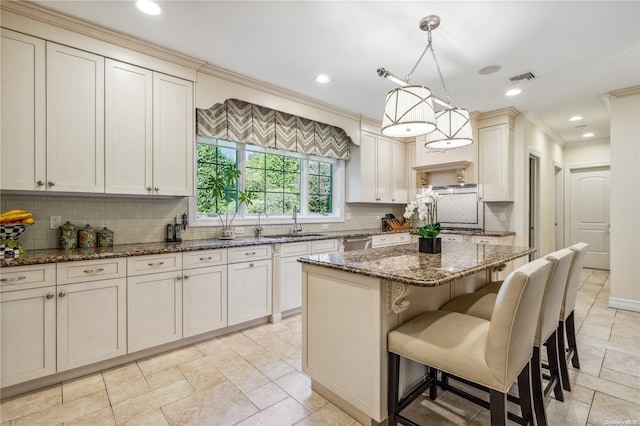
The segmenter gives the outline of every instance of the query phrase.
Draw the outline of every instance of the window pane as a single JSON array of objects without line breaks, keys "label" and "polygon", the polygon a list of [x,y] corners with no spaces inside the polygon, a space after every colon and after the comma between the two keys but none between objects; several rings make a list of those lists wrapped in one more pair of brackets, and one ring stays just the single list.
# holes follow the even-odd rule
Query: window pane
[{"label": "window pane", "polygon": [[237,195],[237,188],[225,188],[225,196],[219,199],[213,196],[210,186],[212,180],[226,165],[237,163],[237,157],[236,150],[227,148],[218,147],[206,144],[197,144],[197,168],[198,172],[197,181],[197,213],[204,214],[208,214],[219,213],[229,211],[235,211]]},{"label": "window pane", "polygon": [[261,192],[266,190],[266,173],[264,169],[258,169],[246,168],[246,181],[245,185],[247,190],[252,191],[261,191]]},{"label": "window pane", "polygon": [[309,161],[309,184],[308,188],[309,198],[308,203],[309,213],[332,213],[332,187],[333,181],[332,170],[333,164],[317,161]]},{"label": "window pane", "polygon": [[284,211],[284,195],[281,193],[266,193],[266,214],[282,214]]},{"label": "window pane", "polygon": [[266,190],[269,191],[277,190],[277,191],[281,192],[283,188],[283,176],[281,171],[266,171]]}]

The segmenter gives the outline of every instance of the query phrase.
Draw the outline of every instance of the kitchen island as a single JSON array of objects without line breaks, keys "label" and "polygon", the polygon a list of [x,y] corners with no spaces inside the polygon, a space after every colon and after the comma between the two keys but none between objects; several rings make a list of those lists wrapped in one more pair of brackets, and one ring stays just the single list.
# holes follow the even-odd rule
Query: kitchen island
[{"label": "kitchen island", "polygon": [[[490,281],[492,270],[503,268],[506,262],[526,256],[535,250],[524,247],[463,243],[443,241],[441,254],[419,253],[416,244],[340,253],[307,256],[299,259],[303,264],[302,370],[312,378],[313,389],[347,412],[363,424],[377,424],[387,419],[387,332],[422,312],[437,309],[457,295],[475,290]],[[404,361],[401,366],[401,388],[409,388],[424,374],[424,367]]]}]

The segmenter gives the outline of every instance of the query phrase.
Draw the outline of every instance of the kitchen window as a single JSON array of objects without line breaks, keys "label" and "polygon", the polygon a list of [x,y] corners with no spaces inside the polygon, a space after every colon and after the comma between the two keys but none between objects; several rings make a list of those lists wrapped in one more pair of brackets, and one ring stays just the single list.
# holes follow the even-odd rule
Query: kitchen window
[{"label": "kitchen window", "polygon": [[[316,156],[284,150],[265,147],[198,136],[196,147],[196,179],[197,185],[196,196],[190,199],[190,226],[221,226],[217,213],[226,211],[232,213],[238,208],[238,213],[232,225],[255,224],[259,213],[266,213],[261,216],[261,224],[289,224],[294,207],[298,210],[298,221],[302,223],[322,223],[343,221],[344,189],[344,160]],[[231,163],[236,164],[242,174],[236,187],[227,188],[223,200],[213,197],[207,187],[209,181],[220,169]],[[237,201],[238,191],[249,191],[253,201],[251,205],[242,204],[238,207]]]}]

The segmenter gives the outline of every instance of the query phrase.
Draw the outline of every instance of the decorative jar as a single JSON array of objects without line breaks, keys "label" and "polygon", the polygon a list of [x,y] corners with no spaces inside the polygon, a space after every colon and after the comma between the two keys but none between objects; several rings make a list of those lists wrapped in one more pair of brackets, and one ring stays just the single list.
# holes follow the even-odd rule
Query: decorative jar
[{"label": "decorative jar", "polygon": [[86,224],[85,227],[81,228],[78,232],[78,248],[95,248],[97,244],[96,238],[96,234],[95,229],[91,228],[90,224]]},{"label": "decorative jar", "polygon": [[97,233],[98,247],[113,247],[114,243],[114,232],[106,227],[105,224],[104,228]]},{"label": "decorative jar", "polygon": [[78,241],[78,228],[67,220],[65,224],[63,224],[59,229],[61,230],[59,244],[61,249],[68,250],[76,249]]}]

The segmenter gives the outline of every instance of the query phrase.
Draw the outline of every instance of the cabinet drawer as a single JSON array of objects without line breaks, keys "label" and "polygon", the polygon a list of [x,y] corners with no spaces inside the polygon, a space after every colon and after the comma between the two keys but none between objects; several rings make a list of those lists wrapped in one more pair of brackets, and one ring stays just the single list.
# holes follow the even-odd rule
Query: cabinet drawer
[{"label": "cabinet drawer", "polygon": [[235,263],[256,260],[268,259],[271,258],[271,246],[267,245],[261,245],[259,246],[251,246],[232,248],[228,249],[228,263]]},{"label": "cabinet drawer", "polygon": [[126,277],[126,262],[125,258],[117,258],[113,259],[97,260],[62,263],[57,263],[57,284],[65,284],[101,280],[115,278],[122,278]]},{"label": "cabinet drawer", "polygon": [[464,242],[464,235],[456,234],[441,234],[441,240],[444,241],[463,242]]},{"label": "cabinet drawer", "polygon": [[373,248],[385,246],[394,244],[393,243],[393,237],[390,235],[376,235],[372,236],[372,246]]},{"label": "cabinet drawer", "polygon": [[298,256],[309,254],[311,252],[312,242],[308,241],[306,242],[301,242],[281,244],[280,248],[281,252],[281,257]]},{"label": "cabinet drawer", "polygon": [[227,263],[227,249],[217,249],[215,250],[207,250],[191,252],[183,252],[183,268],[212,266],[223,265]]},{"label": "cabinet drawer", "polygon": [[127,272],[129,276],[133,276],[151,273],[180,270],[182,267],[182,253],[166,253],[168,254],[143,256],[135,256],[127,259]]},{"label": "cabinet drawer", "polygon": [[49,285],[55,285],[56,272],[56,268],[55,264],[39,264],[35,265],[8,267],[4,267],[0,269],[0,291],[7,291],[27,289],[43,287]]},{"label": "cabinet drawer", "polygon": [[482,244],[500,244],[500,239],[499,237],[477,236],[472,236],[470,240],[471,243]]},{"label": "cabinet drawer", "polygon": [[312,241],[311,248],[311,252],[314,254],[318,253],[322,253],[335,252],[339,250],[338,240],[333,239],[331,240],[324,240]]},{"label": "cabinet drawer", "polygon": [[392,237],[394,238],[392,240],[394,244],[407,244],[411,242],[411,237],[409,233],[402,233],[398,234],[394,234]]}]

